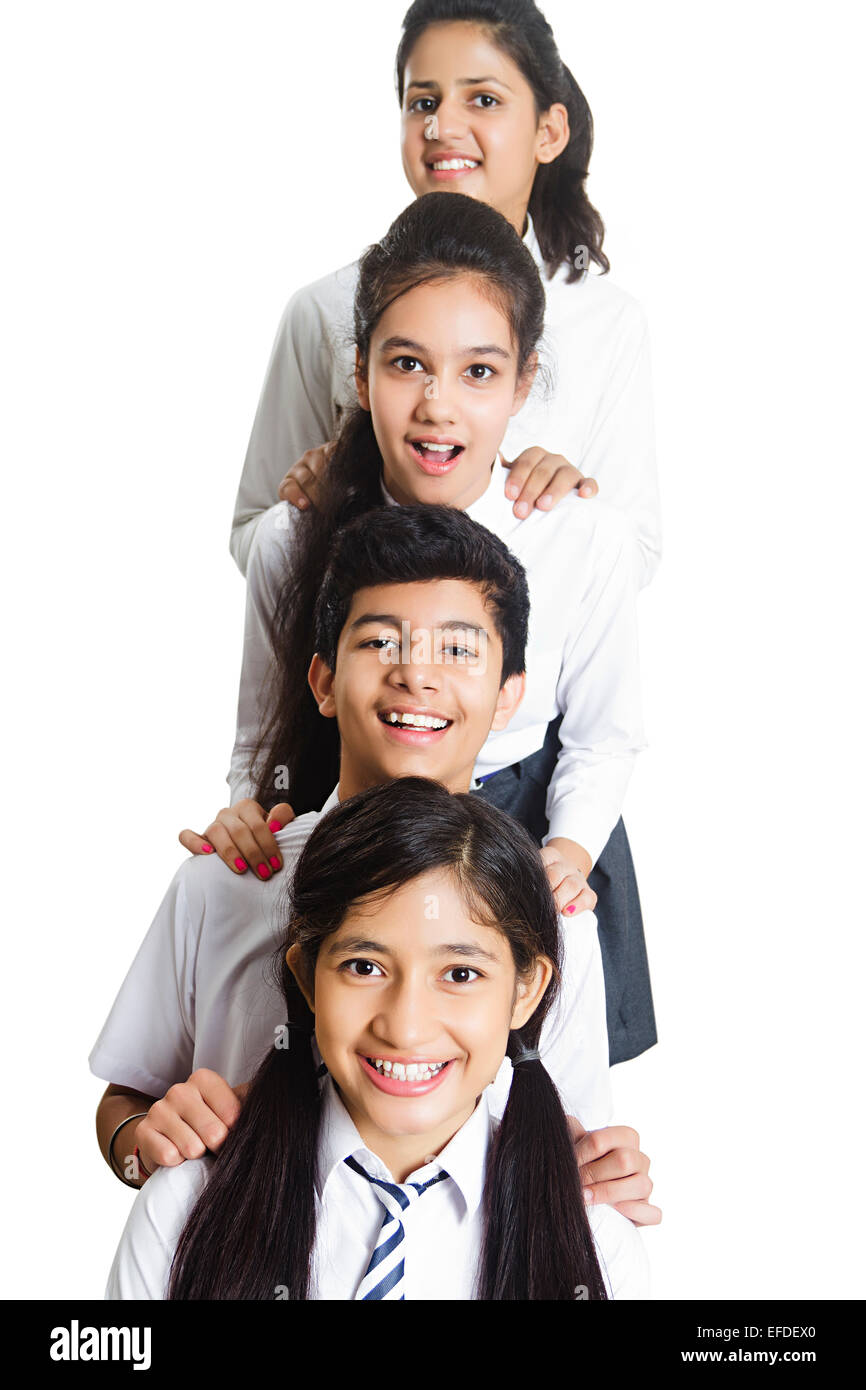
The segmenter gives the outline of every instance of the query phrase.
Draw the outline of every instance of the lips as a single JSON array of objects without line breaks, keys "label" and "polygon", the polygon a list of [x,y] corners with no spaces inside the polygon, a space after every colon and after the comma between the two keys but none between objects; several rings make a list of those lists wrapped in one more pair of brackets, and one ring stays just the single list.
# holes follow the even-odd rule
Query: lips
[{"label": "lips", "polygon": [[441,741],[454,721],[435,711],[408,710],[400,707],[388,707],[377,712],[378,720],[386,727],[389,737],[404,745],[423,747]]},{"label": "lips", "polygon": [[445,151],[425,161],[427,171],[437,182],[458,180],[466,177],[477,171],[482,162],[473,156],[466,155],[456,151]]},{"label": "lips", "polygon": [[456,441],[448,441],[444,444],[426,438],[408,441],[410,450],[415,461],[424,472],[432,476],[442,476],[453,470],[465,450],[465,446]]},{"label": "lips", "polygon": [[[454,1059],[443,1061],[423,1059],[391,1062],[387,1060],[358,1054],[363,1072],[380,1091],[393,1096],[410,1097],[425,1095],[438,1088],[448,1076]],[[419,1071],[427,1073],[419,1076]]]}]

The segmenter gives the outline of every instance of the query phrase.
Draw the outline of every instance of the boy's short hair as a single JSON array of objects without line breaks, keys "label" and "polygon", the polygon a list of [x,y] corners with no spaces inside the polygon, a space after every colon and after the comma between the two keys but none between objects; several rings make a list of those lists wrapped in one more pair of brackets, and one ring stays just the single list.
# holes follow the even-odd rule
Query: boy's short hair
[{"label": "boy's short hair", "polygon": [[315,609],[315,650],[331,670],[335,670],[338,641],[357,591],[378,585],[453,580],[476,584],[490,608],[503,651],[501,685],[511,676],[524,673],[529,611],[529,592],[524,568],[499,538],[457,508],[421,504],[410,506],[386,506],[359,516],[336,534]]}]

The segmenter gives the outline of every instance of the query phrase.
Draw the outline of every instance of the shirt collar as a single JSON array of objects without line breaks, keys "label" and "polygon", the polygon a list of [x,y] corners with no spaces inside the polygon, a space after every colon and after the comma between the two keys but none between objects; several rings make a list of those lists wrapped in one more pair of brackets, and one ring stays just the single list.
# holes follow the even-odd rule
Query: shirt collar
[{"label": "shirt collar", "polygon": [[[468,1217],[479,1207],[482,1198],[490,1133],[490,1119],[486,1093],[482,1093],[474,1112],[433,1161],[413,1172],[408,1180],[424,1182],[443,1170],[447,1172],[462,1196]],[[380,1159],[365,1146],[329,1075],[322,1082],[322,1119],[316,1181],[316,1190],[321,1200],[331,1175],[350,1154],[372,1175],[393,1182],[393,1178]]]},{"label": "shirt collar", "polygon": [[[514,516],[512,509],[514,502],[505,495],[505,471],[497,459],[491,471],[490,480],[484,493],[465,509],[465,514],[504,540],[523,523],[521,519]],[[380,485],[384,501],[389,506],[399,505],[387,490],[383,480]]]},{"label": "shirt collar", "polygon": [[320,815],[323,815],[335,807],[340,804],[338,793],[339,788],[339,784],[334,789],[322,807]]}]

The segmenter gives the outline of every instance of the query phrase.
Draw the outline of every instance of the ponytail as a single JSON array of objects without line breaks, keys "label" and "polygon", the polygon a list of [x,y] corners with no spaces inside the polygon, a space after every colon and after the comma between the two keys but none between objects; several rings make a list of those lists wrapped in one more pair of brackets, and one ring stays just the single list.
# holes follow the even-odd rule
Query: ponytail
[{"label": "ponytail", "polygon": [[491,1146],[484,1191],[484,1231],[475,1297],[482,1300],[531,1300],[566,1301],[581,1297],[604,1301],[607,1297],[586,1212],[572,1138],[558,1092],[536,1053],[519,1061],[525,1045],[519,1034],[511,1034],[508,1051],[514,1068],[507,1106]]},{"label": "ponytail", "polygon": [[287,1047],[273,1046],[253,1079],[238,1119],[214,1163],[212,1173],[183,1230],[173,1260],[167,1297],[171,1300],[307,1300],[315,1232],[315,1183],[320,1117],[320,1097],[311,1045],[312,1017],[299,991],[294,987],[293,1016],[307,1013],[302,1032],[292,1023],[287,1029]]}]

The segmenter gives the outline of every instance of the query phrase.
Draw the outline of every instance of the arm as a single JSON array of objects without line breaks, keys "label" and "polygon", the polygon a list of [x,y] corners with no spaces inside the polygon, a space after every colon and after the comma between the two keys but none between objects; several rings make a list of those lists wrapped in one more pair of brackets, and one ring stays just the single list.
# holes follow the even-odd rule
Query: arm
[{"label": "arm", "polygon": [[639,674],[634,538],[629,522],[596,502],[594,527],[580,590],[573,593],[567,638],[557,685],[557,701],[563,715],[559,736],[562,746],[547,792],[548,846],[566,840],[596,863],[619,817],[636,755],[644,745]]},{"label": "arm", "polygon": [[348,295],[349,304],[355,287],[340,271],[324,285],[302,287],[289,301],[279,326],[258,405],[236,499],[230,549],[242,573],[246,573],[252,543],[261,515],[276,502],[283,475],[306,451],[334,437],[337,424],[334,400],[335,357],[327,324],[321,320],[333,302],[333,313],[339,314],[339,303]]},{"label": "arm", "polygon": [[[101,1150],[115,1175],[139,1187],[160,1167],[173,1167],[206,1154],[218,1152],[238,1117],[246,1084],[232,1089],[226,1080],[213,1071],[200,1068],[186,1082],[174,1084],[160,1100],[126,1088],[110,1085],[102,1097],[97,1113],[97,1132]],[[141,1158],[134,1156],[138,1146]]]},{"label": "arm", "polygon": [[140,1186],[145,1178],[133,1156],[138,1142],[137,1133],[141,1121],[138,1117],[149,1110],[155,1098],[125,1087],[109,1085],[99,1103],[96,1118],[97,1139],[103,1156],[114,1174],[129,1185]]},{"label": "arm", "polygon": [[647,586],[657,569],[661,554],[662,536],[655,446],[650,353],[646,320],[638,303],[627,297],[622,310],[616,345],[581,458],[574,460],[583,473],[599,480],[600,496],[632,520],[636,542],[636,575],[639,586]]},{"label": "arm", "polygon": [[[265,719],[262,700],[267,690],[273,666],[273,654],[270,637],[270,622],[278,601],[295,530],[301,513],[283,501],[270,508],[262,517],[249,554],[242,663],[239,685],[236,735],[228,777],[232,804],[253,795],[251,765]],[[274,770],[274,803],[285,801],[285,787],[280,784],[279,772]]]}]

